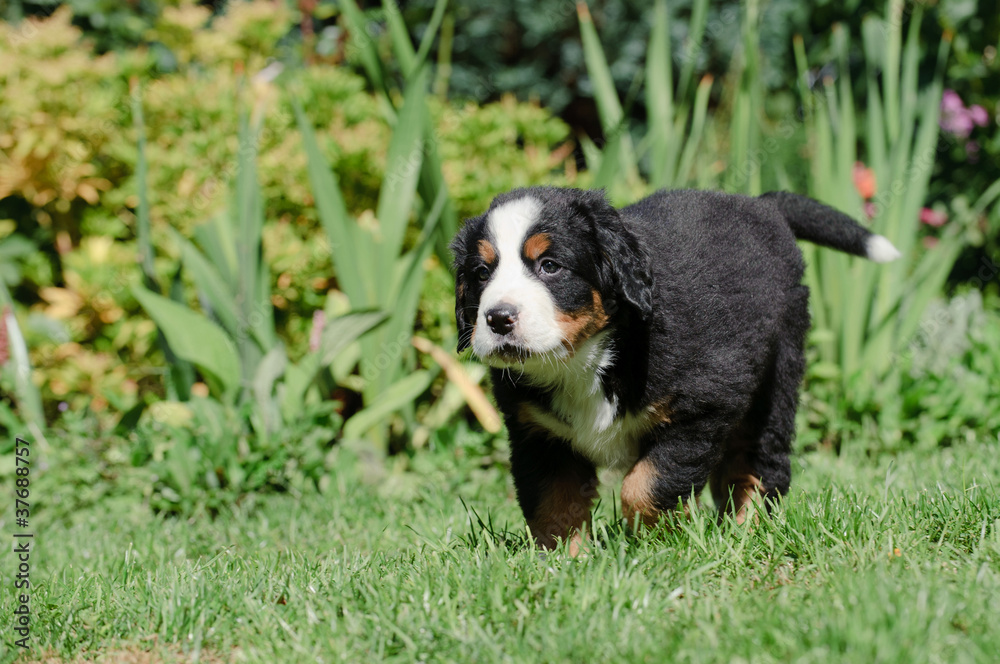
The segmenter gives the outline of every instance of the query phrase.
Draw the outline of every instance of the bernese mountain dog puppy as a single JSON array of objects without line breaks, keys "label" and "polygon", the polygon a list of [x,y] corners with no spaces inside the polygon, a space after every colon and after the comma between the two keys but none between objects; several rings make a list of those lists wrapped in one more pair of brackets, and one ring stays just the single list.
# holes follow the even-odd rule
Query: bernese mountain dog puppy
[{"label": "bernese mountain dog puppy", "polygon": [[708,484],[719,509],[742,523],[757,505],[768,505],[790,488],[790,455],[809,317],[798,238],[884,263],[900,256],[888,239],[871,233],[848,216],[808,198],[780,191],[754,197],[692,190],[661,191],[619,210],[608,203],[603,192],[535,186],[499,195],[484,214],[468,220],[452,242],[456,272],[456,312],[460,352],[468,347],[491,369],[492,387],[509,432],[512,473],[519,503],[537,544],[549,549],[565,538],[575,554],[588,525],[592,501],[597,493],[597,466],[625,470],[620,495],[623,515],[632,523],[654,524],[664,512],[680,508]]}]

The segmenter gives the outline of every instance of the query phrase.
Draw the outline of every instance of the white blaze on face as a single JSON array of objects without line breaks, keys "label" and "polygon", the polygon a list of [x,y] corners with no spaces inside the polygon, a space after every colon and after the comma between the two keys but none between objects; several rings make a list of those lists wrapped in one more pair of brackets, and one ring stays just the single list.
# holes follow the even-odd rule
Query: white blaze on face
[{"label": "white blaze on face", "polygon": [[[550,292],[529,270],[522,258],[523,247],[531,228],[538,220],[543,205],[536,198],[527,197],[508,202],[492,211],[488,219],[489,234],[498,257],[498,264],[480,298],[475,333],[472,344],[473,352],[484,360],[499,346],[509,344],[532,353],[543,353],[551,351],[563,351],[562,332],[556,321],[557,311]],[[513,306],[518,314],[513,331],[503,336],[493,333],[486,321],[487,312],[502,304]]]}]

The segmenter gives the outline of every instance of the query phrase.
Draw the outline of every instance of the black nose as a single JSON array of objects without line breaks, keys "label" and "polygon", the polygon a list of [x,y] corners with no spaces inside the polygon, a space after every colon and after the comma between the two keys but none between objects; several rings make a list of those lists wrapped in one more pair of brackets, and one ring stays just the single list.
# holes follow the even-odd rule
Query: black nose
[{"label": "black nose", "polygon": [[502,336],[510,333],[513,329],[517,316],[517,311],[512,305],[502,304],[488,311],[486,317],[486,321],[491,330],[495,333]]}]

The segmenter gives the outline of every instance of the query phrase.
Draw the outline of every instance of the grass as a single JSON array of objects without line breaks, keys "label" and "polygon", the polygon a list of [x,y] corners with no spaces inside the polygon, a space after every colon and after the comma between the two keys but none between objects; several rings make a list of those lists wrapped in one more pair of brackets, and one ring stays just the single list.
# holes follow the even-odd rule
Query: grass
[{"label": "grass", "polygon": [[[799,454],[793,491],[775,517],[749,529],[715,522],[707,505],[676,530],[634,537],[614,521],[614,485],[605,486],[597,509],[595,546],[587,557],[573,560],[560,551],[543,557],[526,543],[507,471],[467,446],[422,453],[408,461],[408,470],[381,468],[345,447],[335,450],[333,478],[324,492],[254,498],[214,519],[155,518],[139,504],[98,505],[42,528],[32,558],[33,657],[48,661],[242,661],[253,662],[358,661],[945,662],[996,662],[1000,657],[995,601],[1000,595],[1000,496],[992,480],[1000,475],[995,439],[931,452],[908,451],[895,457],[858,458],[821,451]],[[13,615],[11,592],[0,598],[1,615]],[[5,637],[2,660],[13,659],[12,637]]]}]

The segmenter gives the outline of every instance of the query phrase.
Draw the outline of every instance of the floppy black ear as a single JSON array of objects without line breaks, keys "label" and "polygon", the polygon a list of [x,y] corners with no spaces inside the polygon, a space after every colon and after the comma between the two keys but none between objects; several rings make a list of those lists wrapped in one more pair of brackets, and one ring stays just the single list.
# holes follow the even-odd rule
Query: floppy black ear
[{"label": "floppy black ear", "polygon": [[467,302],[468,292],[465,270],[465,265],[467,254],[466,242],[467,230],[467,224],[457,234],[450,246],[455,258],[454,262],[456,285],[455,289],[456,309],[456,320],[458,332],[458,342],[457,351],[460,353],[470,346],[473,326],[467,319],[465,312]]},{"label": "floppy black ear", "polygon": [[606,293],[611,293],[633,307],[643,321],[648,320],[652,312],[653,288],[649,257],[639,240],[625,225],[618,211],[607,202],[603,190],[585,192],[579,203],[580,211],[590,218],[599,254],[597,267],[601,290]]}]

